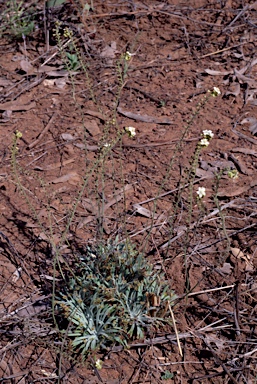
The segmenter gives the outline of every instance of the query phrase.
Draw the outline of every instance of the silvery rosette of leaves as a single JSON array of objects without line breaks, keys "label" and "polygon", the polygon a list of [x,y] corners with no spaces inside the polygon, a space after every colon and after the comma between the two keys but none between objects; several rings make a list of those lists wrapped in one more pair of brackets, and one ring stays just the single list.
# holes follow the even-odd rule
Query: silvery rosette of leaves
[{"label": "silvery rosette of leaves", "polygon": [[[57,310],[69,323],[66,333],[72,340],[73,349],[84,356],[90,351],[109,346],[116,343],[126,346],[128,341],[134,338],[142,339],[152,326],[158,327],[165,322],[169,321],[167,314],[168,304],[172,302],[176,297],[161,273],[155,270],[142,254],[138,252],[130,242],[119,243],[117,239],[95,247],[87,247],[85,254],[79,256],[74,272],[68,280],[56,301]],[[155,302],[149,298],[156,298]]]}]

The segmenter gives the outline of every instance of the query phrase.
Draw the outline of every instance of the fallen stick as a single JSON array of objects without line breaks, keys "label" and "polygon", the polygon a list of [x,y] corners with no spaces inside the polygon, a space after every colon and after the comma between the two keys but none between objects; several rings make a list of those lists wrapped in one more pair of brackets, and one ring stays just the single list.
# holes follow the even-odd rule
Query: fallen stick
[{"label": "fallen stick", "polygon": [[162,118],[164,119],[154,117],[147,115],[142,115],[133,113],[128,111],[124,111],[121,107],[118,107],[117,110],[120,114],[124,115],[124,116],[134,120],[150,123],[160,124],[167,125],[173,124],[174,126],[174,122],[171,120],[167,118]]},{"label": "fallen stick", "polygon": [[46,126],[35,141],[31,143],[28,147],[30,149],[31,149],[37,145],[38,143],[49,129],[54,120],[57,115],[57,112],[54,112],[52,116]]}]

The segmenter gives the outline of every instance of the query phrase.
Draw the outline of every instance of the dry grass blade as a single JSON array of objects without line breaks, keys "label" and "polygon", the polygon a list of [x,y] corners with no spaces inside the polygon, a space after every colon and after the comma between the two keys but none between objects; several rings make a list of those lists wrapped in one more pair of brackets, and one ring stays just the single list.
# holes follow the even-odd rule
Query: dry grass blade
[{"label": "dry grass blade", "polygon": [[183,356],[183,354],[180,342],[179,335],[178,333],[175,319],[174,314],[171,308],[170,303],[169,304],[169,310],[171,315],[174,328],[177,342],[180,356]]}]

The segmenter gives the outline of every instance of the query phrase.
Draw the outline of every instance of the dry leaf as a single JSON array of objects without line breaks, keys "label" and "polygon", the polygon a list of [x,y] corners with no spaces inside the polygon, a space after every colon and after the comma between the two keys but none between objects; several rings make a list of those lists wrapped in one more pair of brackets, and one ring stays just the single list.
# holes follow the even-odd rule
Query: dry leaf
[{"label": "dry leaf", "polygon": [[56,86],[56,88],[60,89],[64,89],[66,85],[66,78],[64,77],[60,77],[56,79],[46,79],[43,81],[43,85],[47,87],[52,87]]},{"label": "dry leaf", "polygon": [[2,378],[10,376],[12,372],[11,373],[8,365],[5,361],[3,356],[2,358],[1,356],[0,365],[0,376],[2,376]]},{"label": "dry leaf", "polygon": [[55,83],[56,87],[60,89],[64,89],[66,85],[66,77],[62,77],[55,79]]},{"label": "dry leaf", "polygon": [[27,73],[27,75],[31,75],[34,74],[36,70],[35,69],[31,64],[29,61],[25,60],[21,60],[20,62],[20,66],[23,71]]},{"label": "dry leaf", "polygon": [[139,121],[150,123],[161,124],[167,125],[174,124],[173,120],[168,119],[170,118],[163,117],[165,118],[160,118],[152,116],[146,115],[137,114],[132,112],[123,110],[121,107],[118,107],[117,110],[122,115],[134,120]]},{"label": "dry leaf", "polygon": [[[257,11],[257,2],[256,0],[253,4],[249,5],[249,9],[253,9]],[[252,384],[249,382],[248,380],[248,384]]]},{"label": "dry leaf", "polygon": [[234,73],[238,81],[242,84],[247,84],[251,87],[255,85],[256,85],[256,84],[255,80],[242,74],[241,71],[243,70],[240,70],[234,69]]},{"label": "dry leaf", "polygon": [[251,155],[256,157],[257,156],[257,152],[255,150],[246,148],[237,147],[232,149],[231,148],[231,152],[238,152]]},{"label": "dry leaf", "polygon": [[60,168],[75,161],[74,157],[73,159],[64,160],[63,162],[59,162],[51,164],[48,165],[44,167],[36,166],[34,168],[35,170],[40,171],[47,171],[52,170],[58,168]]},{"label": "dry leaf", "polygon": [[[69,72],[65,70],[60,70],[58,71],[52,71],[47,73],[48,76],[55,77],[67,77],[69,76]],[[79,72],[70,71],[71,75],[75,75]]]},{"label": "dry leaf", "polygon": [[233,162],[236,168],[242,173],[248,175],[253,172],[249,170],[248,169],[241,159],[237,157],[230,153],[229,156],[229,157]]},{"label": "dry leaf", "polygon": [[55,375],[57,374],[50,372],[45,371],[47,370],[41,369],[41,373],[45,376],[51,378],[57,378],[58,380],[58,376]]},{"label": "dry leaf", "polygon": [[231,247],[230,249],[234,257],[240,258],[244,258],[244,254],[239,248],[235,248]]},{"label": "dry leaf", "polygon": [[75,140],[75,137],[72,135],[68,133],[63,133],[60,135],[63,140],[67,141],[71,141]]},{"label": "dry leaf", "polygon": [[[123,188],[114,193],[111,197],[110,195],[110,201],[108,198],[108,202],[103,206],[104,214],[105,214],[108,209],[113,205],[117,203],[124,198],[125,193],[126,193],[134,188],[133,187],[130,183]],[[97,202],[92,200],[93,199],[86,198],[82,200],[83,208],[89,212],[95,215],[97,215],[99,210],[98,207]],[[93,220],[91,215],[82,220],[78,226],[78,230],[86,224]]]},{"label": "dry leaf", "polygon": [[88,216],[84,218],[80,220],[80,221],[77,226],[77,229],[81,229],[82,228],[86,225],[88,224],[95,219],[95,216]]},{"label": "dry leaf", "polygon": [[157,219],[159,215],[158,214],[154,214],[153,216],[153,212],[152,212],[149,210],[145,208],[144,208],[139,204],[133,204],[133,207],[137,213],[148,218],[149,218],[153,219],[151,218]]},{"label": "dry leaf", "polygon": [[85,122],[85,126],[87,131],[88,131],[91,136],[96,136],[101,134],[101,130],[100,130],[98,125],[95,120],[89,120]]},{"label": "dry leaf", "polygon": [[252,134],[255,135],[257,132],[257,119],[253,117],[248,117],[244,119],[241,122],[241,124],[245,124],[249,123],[250,125],[249,129]]},{"label": "dry leaf", "polygon": [[45,168],[45,170],[51,170],[62,167],[69,164],[74,162],[76,160],[73,158],[69,159],[68,159],[61,162],[57,162],[53,164],[47,165]]},{"label": "dry leaf", "polygon": [[22,268],[20,267],[14,271],[12,278],[12,282],[15,283],[18,281],[21,276]]},{"label": "dry leaf", "polygon": [[[223,197],[228,196],[226,197],[231,197],[239,195],[242,193],[246,192],[251,188],[256,186],[257,184],[257,180],[252,180],[249,184],[243,187],[240,187],[235,190],[231,190],[231,188],[227,188],[219,191],[218,194],[218,196]],[[248,180],[249,182],[249,179]]]},{"label": "dry leaf", "polygon": [[234,83],[232,84],[231,84],[228,90],[225,94],[225,96],[232,95],[234,95],[236,98],[240,93],[240,84],[238,83]]},{"label": "dry leaf", "polygon": [[61,183],[65,182],[69,182],[70,184],[74,185],[78,184],[81,180],[81,177],[77,174],[78,173],[74,171],[67,174],[57,178],[53,180],[52,181],[53,184]]},{"label": "dry leaf", "polygon": [[41,232],[38,236],[38,238],[39,240],[43,240],[47,242],[49,241],[49,237],[43,232]]},{"label": "dry leaf", "polygon": [[231,247],[230,249],[234,257],[239,258],[245,261],[246,265],[246,266],[245,270],[249,272],[253,271],[254,269],[254,267],[252,263],[251,259],[249,255],[245,255],[239,248],[233,248]]},{"label": "dry leaf", "polygon": [[84,114],[90,115],[96,117],[97,117],[101,120],[105,121],[109,119],[106,116],[100,112],[90,110],[86,110],[82,112],[84,112]]},{"label": "dry leaf", "polygon": [[255,59],[243,67],[239,69],[234,68],[232,71],[219,71],[208,69],[204,71],[210,75],[222,75],[228,77],[222,82],[226,85],[231,84],[229,89],[225,95],[231,95],[238,96],[240,92],[240,85],[247,85],[244,97],[245,97],[246,102],[250,102],[255,103],[256,100],[253,100],[257,86],[255,79],[246,75],[247,73],[251,72],[251,68],[257,63],[257,59]]},{"label": "dry leaf", "polygon": [[98,151],[99,149],[100,148],[96,145],[87,145],[80,143],[73,143],[74,146],[80,149],[86,149],[88,151]]},{"label": "dry leaf", "polygon": [[246,272],[251,272],[255,271],[255,268],[251,260],[250,261],[250,257],[248,261],[248,259],[244,261],[246,261]]},{"label": "dry leaf", "polygon": [[205,171],[211,172],[214,174],[216,174],[217,170],[222,169],[229,169],[234,168],[234,164],[232,161],[228,160],[219,160],[209,161],[207,162],[202,160],[200,163],[200,167]]},{"label": "dry leaf", "polygon": [[251,286],[251,292],[255,294],[256,296],[257,294],[257,282],[253,282]]},{"label": "dry leaf", "polygon": [[43,85],[46,87],[53,87],[55,83],[55,79],[46,79],[43,81]]},{"label": "dry leaf", "polygon": [[224,348],[225,342],[220,338],[222,337],[218,337],[214,334],[209,334],[205,336],[205,341],[206,339],[207,344],[211,344],[213,343],[215,344],[217,348],[217,352],[221,353]]},{"label": "dry leaf", "polygon": [[113,41],[110,46],[108,45],[104,48],[100,54],[100,57],[107,58],[115,58],[117,51],[117,45],[115,41]]},{"label": "dry leaf", "polygon": [[134,187],[130,184],[129,184],[122,188],[114,194],[113,195],[111,198],[111,200],[109,200],[107,204],[104,205],[104,212],[113,205],[115,204],[124,198],[124,194],[130,190],[134,189],[132,188]]},{"label": "dry leaf", "polygon": [[4,122],[9,121],[12,115],[12,111],[10,110],[5,110],[2,114],[2,121]]},{"label": "dry leaf", "polygon": [[92,214],[97,215],[98,211],[98,209],[97,202],[92,200],[93,199],[86,198],[82,200],[83,208],[91,213],[94,213]]},{"label": "dry leaf", "polygon": [[8,80],[4,78],[0,78],[0,86],[5,87],[9,86],[13,84],[12,81]]},{"label": "dry leaf", "polygon": [[46,73],[59,68],[59,67],[50,66],[48,65],[40,65],[37,70],[39,74],[40,73]]},{"label": "dry leaf", "polygon": [[61,67],[57,67],[45,65],[40,66],[37,70],[38,73],[47,73],[55,71],[59,71],[57,70],[63,68]]},{"label": "dry leaf", "polygon": [[250,101],[250,105],[252,105],[256,106],[257,104],[257,100],[256,99],[254,100],[248,100]]},{"label": "dry leaf", "polygon": [[210,179],[214,177],[214,173],[210,170],[211,171],[202,170],[204,169],[197,168],[196,171],[196,176],[201,178],[203,177],[207,179]]},{"label": "dry leaf", "polygon": [[20,61],[24,59],[25,61],[25,56],[20,54],[16,54],[18,55],[14,55],[11,60],[11,61],[15,62]]},{"label": "dry leaf", "polygon": [[25,306],[20,309],[16,310],[18,311],[16,312],[19,317],[26,318],[33,316],[47,310],[47,305],[45,304],[29,302],[27,302]]},{"label": "dry leaf", "polygon": [[196,89],[203,89],[204,85],[204,82],[199,79],[196,79],[195,81],[195,85]]},{"label": "dry leaf", "polygon": [[250,185],[249,185],[241,187],[231,189],[233,188],[230,187],[219,190],[218,194],[216,194],[220,197],[233,197],[238,196],[246,192],[250,189]]},{"label": "dry leaf", "polygon": [[209,69],[205,69],[205,71],[207,74],[214,75],[220,75],[225,76],[232,73],[230,72],[232,71],[220,71]]},{"label": "dry leaf", "polygon": [[28,104],[22,104],[18,102],[20,101],[14,100],[16,101],[11,101],[4,103],[0,104],[0,110],[16,111],[20,111],[24,110],[26,111],[36,107],[36,103],[34,102],[32,102]]},{"label": "dry leaf", "polygon": [[224,263],[222,267],[218,269],[220,270],[218,271],[220,271],[225,274],[231,274],[231,272],[233,269],[232,265],[229,263]]}]

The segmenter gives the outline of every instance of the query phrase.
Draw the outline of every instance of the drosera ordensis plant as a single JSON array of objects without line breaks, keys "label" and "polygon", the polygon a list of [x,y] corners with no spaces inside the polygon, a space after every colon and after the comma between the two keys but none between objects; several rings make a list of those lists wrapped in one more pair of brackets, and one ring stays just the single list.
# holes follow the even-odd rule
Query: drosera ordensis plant
[{"label": "drosera ordensis plant", "polygon": [[74,352],[80,354],[83,360],[90,352],[100,349],[105,349],[114,344],[118,344],[126,347],[129,342],[134,339],[141,339],[148,335],[151,329],[157,329],[166,323],[173,323],[168,315],[168,308],[173,305],[176,296],[166,281],[163,274],[155,270],[142,254],[128,240],[122,243],[117,239],[91,247],[87,247],[84,254],[79,255],[74,272],[66,282],[64,286],[60,288],[60,292],[56,300],[56,308],[62,318],[69,323],[68,328],[63,330],[64,335],[68,335]]}]

